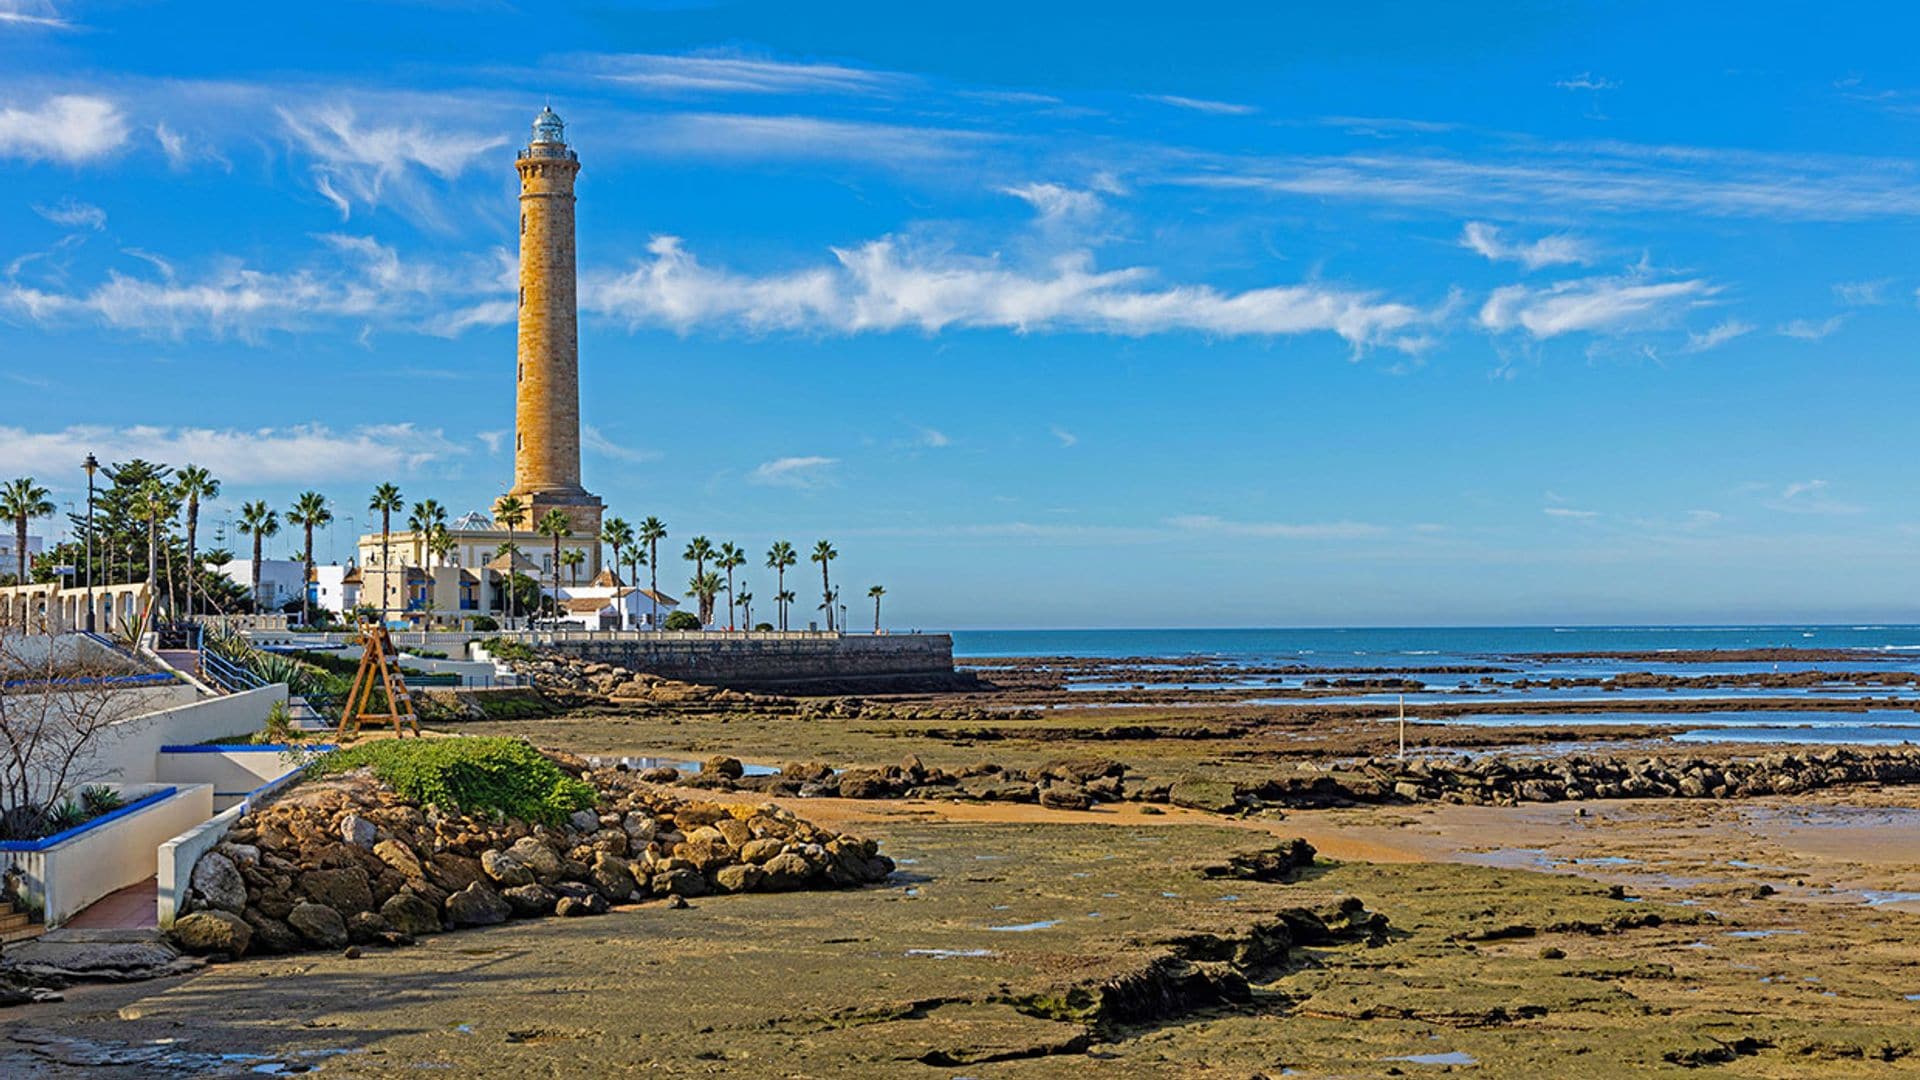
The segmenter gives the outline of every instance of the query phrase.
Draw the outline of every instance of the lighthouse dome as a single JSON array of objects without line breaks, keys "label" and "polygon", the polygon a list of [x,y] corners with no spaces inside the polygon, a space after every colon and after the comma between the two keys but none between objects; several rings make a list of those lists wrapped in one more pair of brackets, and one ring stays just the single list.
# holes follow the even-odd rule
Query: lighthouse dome
[{"label": "lighthouse dome", "polygon": [[564,144],[564,122],[549,106],[542,109],[533,124],[533,143],[547,143]]}]

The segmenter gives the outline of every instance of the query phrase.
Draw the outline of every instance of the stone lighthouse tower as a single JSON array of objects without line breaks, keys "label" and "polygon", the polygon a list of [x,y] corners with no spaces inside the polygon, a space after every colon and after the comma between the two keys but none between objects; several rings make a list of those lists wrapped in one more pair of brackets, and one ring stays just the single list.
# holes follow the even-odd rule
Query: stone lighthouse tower
[{"label": "stone lighthouse tower", "polygon": [[603,504],[581,485],[574,183],[580,167],[576,153],[565,144],[563,120],[548,107],[535,118],[531,143],[518,152],[516,165],[520,181],[520,276],[516,386],[515,473],[512,493],[531,506],[530,525],[557,507],[569,516],[576,539],[599,536]]}]

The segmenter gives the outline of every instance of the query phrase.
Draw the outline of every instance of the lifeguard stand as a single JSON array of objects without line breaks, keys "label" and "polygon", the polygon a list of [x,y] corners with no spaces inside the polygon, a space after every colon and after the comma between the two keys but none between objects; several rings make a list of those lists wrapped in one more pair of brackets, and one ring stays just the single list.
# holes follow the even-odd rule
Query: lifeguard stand
[{"label": "lifeguard stand", "polygon": [[[404,737],[409,730],[416,738],[421,734],[412,700],[403,678],[397,670],[396,650],[386,627],[378,623],[361,622],[359,635],[364,647],[363,656],[342,710],[337,736],[342,741],[357,738],[363,721],[390,721],[397,736]],[[371,712],[375,687],[384,689],[387,711]]]}]

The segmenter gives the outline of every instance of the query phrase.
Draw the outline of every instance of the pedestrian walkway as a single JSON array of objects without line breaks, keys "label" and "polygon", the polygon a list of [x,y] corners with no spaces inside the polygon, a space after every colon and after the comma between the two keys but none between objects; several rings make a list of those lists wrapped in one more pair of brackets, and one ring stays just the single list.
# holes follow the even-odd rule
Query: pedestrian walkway
[{"label": "pedestrian walkway", "polygon": [[68,920],[64,925],[67,929],[152,929],[157,927],[157,877],[149,877],[143,881],[109,893]]}]

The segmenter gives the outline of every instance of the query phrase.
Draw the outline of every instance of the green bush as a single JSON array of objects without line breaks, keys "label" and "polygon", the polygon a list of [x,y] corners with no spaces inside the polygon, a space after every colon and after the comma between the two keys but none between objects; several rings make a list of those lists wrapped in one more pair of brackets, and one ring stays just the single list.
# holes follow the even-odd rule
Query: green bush
[{"label": "green bush", "polygon": [[534,650],[525,644],[508,638],[496,636],[485,640],[483,646],[491,656],[498,660],[512,662],[516,661],[525,662],[535,659]]},{"label": "green bush", "polygon": [[88,786],[81,789],[81,805],[88,819],[101,816],[118,809],[124,805],[125,800],[116,790],[102,786]]},{"label": "green bush", "polygon": [[690,612],[682,611],[675,611],[668,614],[663,623],[664,629],[671,631],[699,630],[703,627],[697,616]]},{"label": "green bush", "polygon": [[597,795],[590,786],[569,776],[526,741],[486,737],[451,737],[427,739],[385,739],[335,751],[308,766],[311,775],[322,776],[370,766],[377,778],[405,797],[420,803],[474,813],[499,812],[511,818],[556,825],[574,811],[593,808]]},{"label": "green bush", "polygon": [[470,629],[477,633],[489,633],[498,631],[500,627],[499,622],[491,616],[480,615],[471,617],[469,621]]}]

